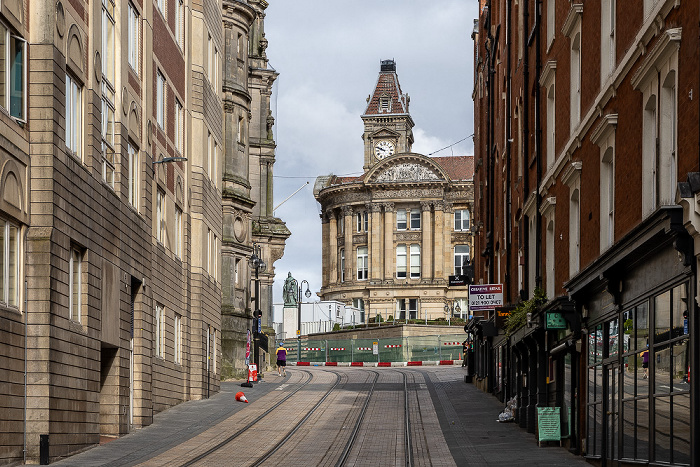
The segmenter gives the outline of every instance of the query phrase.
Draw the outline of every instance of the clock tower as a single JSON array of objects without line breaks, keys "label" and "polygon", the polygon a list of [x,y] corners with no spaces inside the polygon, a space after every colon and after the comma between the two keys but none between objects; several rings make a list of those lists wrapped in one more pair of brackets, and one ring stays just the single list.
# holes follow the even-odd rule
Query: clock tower
[{"label": "clock tower", "polygon": [[364,123],[364,131],[363,135],[364,145],[364,171],[368,170],[383,159],[398,153],[410,152],[414,140],[412,130],[414,123],[409,113],[409,105],[410,97],[406,94],[402,94],[396,70],[396,64],[394,60],[382,60],[380,71],[374,90],[367,100],[368,105],[364,113],[361,117]]}]

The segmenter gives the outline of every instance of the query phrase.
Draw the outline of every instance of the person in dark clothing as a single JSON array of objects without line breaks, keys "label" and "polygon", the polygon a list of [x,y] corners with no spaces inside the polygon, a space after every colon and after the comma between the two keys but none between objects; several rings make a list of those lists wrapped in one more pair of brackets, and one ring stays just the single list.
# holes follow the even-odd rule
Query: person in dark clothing
[{"label": "person in dark clothing", "polygon": [[466,367],[467,365],[467,355],[469,348],[467,341],[468,340],[465,340],[462,345],[463,359],[462,367]]},{"label": "person in dark clothing", "polygon": [[277,359],[278,375],[281,376],[286,376],[286,358],[287,352],[284,347],[284,343],[281,343],[276,352]]}]

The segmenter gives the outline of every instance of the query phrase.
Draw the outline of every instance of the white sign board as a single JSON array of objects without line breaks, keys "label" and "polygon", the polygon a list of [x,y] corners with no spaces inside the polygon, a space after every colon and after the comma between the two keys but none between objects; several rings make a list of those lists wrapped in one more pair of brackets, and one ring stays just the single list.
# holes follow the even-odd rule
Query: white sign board
[{"label": "white sign board", "polygon": [[469,285],[469,308],[471,311],[484,310],[491,310],[497,307],[503,306],[503,284],[482,284],[480,285]]},{"label": "white sign board", "polygon": [[378,342],[373,342],[373,355],[378,355]]}]

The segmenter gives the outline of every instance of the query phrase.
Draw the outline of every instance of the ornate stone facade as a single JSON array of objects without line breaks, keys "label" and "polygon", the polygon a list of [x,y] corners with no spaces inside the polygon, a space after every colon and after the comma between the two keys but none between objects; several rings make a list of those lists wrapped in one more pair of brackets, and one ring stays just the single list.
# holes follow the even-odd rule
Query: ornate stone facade
[{"label": "ornate stone facade", "polygon": [[[366,318],[395,316],[399,318],[425,319],[446,318],[445,304],[452,309],[457,299],[464,316],[468,316],[466,287],[448,287],[448,276],[461,273],[463,251],[472,252],[472,234],[469,215],[473,199],[473,157],[429,157],[411,152],[413,122],[408,112],[408,99],[401,92],[393,61],[384,61],[376,89],[368,101],[368,107],[362,118],[365,124],[365,175],[356,178],[329,176],[318,177],[313,191],[323,213],[323,222],[331,227],[323,229],[323,272],[320,296],[322,300],[336,300],[365,309]],[[385,153],[386,148],[391,148],[390,154]],[[456,257],[459,270],[455,270]]]}]

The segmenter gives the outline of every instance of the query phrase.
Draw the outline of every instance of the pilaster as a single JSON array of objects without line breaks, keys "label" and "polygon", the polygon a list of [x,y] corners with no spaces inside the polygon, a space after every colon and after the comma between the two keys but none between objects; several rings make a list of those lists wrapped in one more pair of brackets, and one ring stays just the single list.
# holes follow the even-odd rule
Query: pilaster
[{"label": "pilaster", "polygon": [[394,255],[393,234],[395,222],[395,218],[394,203],[383,203],[382,206],[384,210],[384,278],[386,280],[392,280],[394,272]]},{"label": "pilaster", "polygon": [[435,228],[434,237],[434,250],[435,254],[434,263],[434,273],[433,277],[437,279],[442,279],[445,277],[444,272],[444,244],[443,246],[444,239],[443,235],[444,225],[444,202],[439,201],[434,204],[434,224]]},{"label": "pilaster", "polygon": [[352,241],[352,234],[353,208],[350,206],[343,206],[342,211],[344,226],[344,236],[345,258],[345,280],[348,281],[354,280],[353,271],[356,271],[356,262],[357,260]]},{"label": "pilaster", "polygon": [[[329,245],[329,268],[326,277],[327,284],[336,284],[338,281],[338,255],[337,232],[337,219],[335,213],[331,211],[326,212],[327,219],[328,233],[328,237],[325,236],[322,238],[326,239],[326,244]],[[327,227],[325,223],[323,227]]]},{"label": "pilaster", "polygon": [[374,203],[367,205],[367,209],[370,213],[370,222],[368,236],[370,255],[370,280],[381,280],[382,263],[381,210],[381,205]]},{"label": "pilaster", "polygon": [[427,281],[433,279],[432,262],[432,231],[434,227],[433,223],[431,221],[431,212],[432,202],[421,202],[421,224],[422,234],[421,257],[421,276],[422,280]]}]

